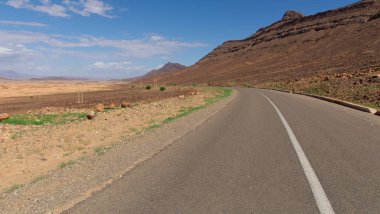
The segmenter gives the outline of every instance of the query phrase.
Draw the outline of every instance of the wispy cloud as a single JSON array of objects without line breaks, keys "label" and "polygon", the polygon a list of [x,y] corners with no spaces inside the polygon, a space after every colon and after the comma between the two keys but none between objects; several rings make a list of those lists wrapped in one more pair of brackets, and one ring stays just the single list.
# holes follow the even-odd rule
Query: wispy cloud
[{"label": "wispy cloud", "polygon": [[0,25],[4,25],[19,26],[23,26],[40,27],[46,27],[47,25],[42,23],[36,22],[29,22],[17,21],[5,20],[1,21],[0,19]]},{"label": "wispy cloud", "polygon": [[7,55],[11,53],[12,51],[12,49],[5,47],[1,47],[0,45],[0,56],[5,55]]},{"label": "wispy cloud", "polygon": [[63,2],[67,7],[69,10],[80,15],[85,16],[89,16],[92,14],[103,16],[108,18],[112,18],[113,17],[107,13],[113,9],[110,5],[109,5],[100,0],[82,0],[78,1],[70,0],[64,0]]},{"label": "wispy cloud", "polygon": [[113,10],[112,6],[106,3],[102,0],[63,0],[61,4],[54,3],[50,0],[38,0],[33,1],[29,0],[7,0],[6,5],[10,6],[17,9],[27,9],[48,14],[52,16],[61,17],[70,17],[70,12],[84,16],[89,16],[92,14],[94,14],[109,18],[113,17],[108,13]]},{"label": "wispy cloud", "polygon": [[[87,75],[91,70],[95,72],[99,75],[107,75],[107,71],[111,71],[115,74],[122,76],[126,74],[144,72],[150,68],[145,65],[139,65],[139,61],[143,64],[146,60],[172,56],[173,53],[189,50],[189,49],[206,47],[206,44],[198,42],[190,42],[171,39],[158,35],[150,35],[135,39],[111,39],[89,35],[75,36],[71,36],[56,34],[49,34],[29,31],[15,30],[0,30],[0,61],[3,69],[22,71],[22,73],[37,73],[42,71],[35,69],[39,67],[46,67],[48,63],[54,68],[54,72],[65,72],[65,69],[71,72],[76,69],[76,75],[80,72]],[[62,62],[73,62],[62,66]],[[44,72],[48,72],[45,68]],[[112,72],[108,74],[112,76]]]},{"label": "wispy cloud", "polygon": [[[89,48],[93,47],[104,48],[111,48],[119,51],[120,55],[134,57],[152,57],[150,56],[169,54],[185,48],[194,48],[205,47],[205,44],[197,42],[184,42],[170,39],[156,35],[139,39],[125,40],[124,39],[116,40],[108,39],[100,37],[88,36],[80,36],[74,37],[52,34],[46,34],[27,31],[14,31],[0,30],[0,43],[8,43],[10,42],[24,44],[28,44],[43,43],[51,47],[62,48]],[[156,38],[160,37],[160,39]]]},{"label": "wispy cloud", "polygon": [[101,60],[102,61],[97,61],[92,65],[88,68],[91,69],[105,70],[118,71],[126,71],[130,72],[139,71],[146,69],[146,66],[142,65],[135,65],[131,62],[127,61],[113,62],[105,62]]},{"label": "wispy cloud", "polygon": [[46,13],[52,16],[62,17],[66,17],[70,16],[67,13],[66,8],[61,5],[55,4],[50,2],[50,0],[40,0],[40,4],[33,4],[31,1],[27,0],[8,0],[6,3],[7,5],[17,9],[27,9],[40,12]]}]

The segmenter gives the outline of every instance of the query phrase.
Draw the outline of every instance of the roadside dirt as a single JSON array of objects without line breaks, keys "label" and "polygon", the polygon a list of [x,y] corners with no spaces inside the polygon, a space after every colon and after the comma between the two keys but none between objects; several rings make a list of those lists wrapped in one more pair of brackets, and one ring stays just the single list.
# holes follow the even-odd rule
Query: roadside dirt
[{"label": "roadside dirt", "polygon": [[[142,163],[170,145],[177,139],[183,136],[201,124],[229,103],[236,96],[236,92],[233,95],[208,107],[195,112],[189,116],[183,117],[154,129],[145,129],[140,133],[122,137],[112,144],[114,146],[107,146],[105,152],[100,154],[89,154],[79,155],[80,158],[72,164],[61,169],[49,171],[45,176],[32,182],[26,184],[10,193],[4,193],[0,194],[0,213],[58,213],[91,196],[122,176],[135,167]],[[91,138],[96,137],[98,133],[92,130],[97,130],[108,134],[105,141],[109,141],[108,136],[119,134],[112,128],[116,128],[115,124],[125,131],[129,131],[127,126],[133,119],[126,121],[125,118],[129,118],[133,115],[154,115],[158,120],[177,113],[181,107],[189,106],[193,106],[204,103],[206,98],[212,97],[222,92],[214,90],[207,90],[201,92],[194,96],[186,96],[185,99],[176,98],[172,98],[158,102],[146,103],[135,108],[122,110],[104,114],[99,117],[97,121],[87,121],[86,125],[91,127],[87,129],[85,125],[79,126],[79,122],[76,127],[89,130],[94,134]],[[103,127],[94,127],[94,122],[103,124]],[[176,112],[174,107],[177,107]]]},{"label": "roadside dirt", "polygon": [[374,108],[380,109],[380,71],[368,70],[370,71],[347,72],[340,74],[326,75],[322,75],[306,78],[302,78],[291,81],[272,83],[268,83],[257,85],[260,87],[266,88],[287,90],[295,92],[301,92],[330,97],[355,103]]},{"label": "roadside dirt", "polygon": [[[164,99],[160,101],[140,103],[131,108],[111,110],[110,112],[102,112],[97,114],[94,120],[87,120],[61,125],[28,126],[22,125],[12,125],[0,124],[0,163],[0,190],[6,189],[13,185],[22,184],[42,175],[50,170],[55,169],[61,164],[79,159],[80,157],[97,153],[102,153],[115,143],[122,141],[124,139],[144,132],[159,125],[165,118],[172,117],[186,109],[204,104],[204,99],[213,96],[216,92],[213,90],[201,90],[195,95],[183,96],[183,99],[178,97]],[[161,92],[161,94],[166,94],[166,92]]]}]

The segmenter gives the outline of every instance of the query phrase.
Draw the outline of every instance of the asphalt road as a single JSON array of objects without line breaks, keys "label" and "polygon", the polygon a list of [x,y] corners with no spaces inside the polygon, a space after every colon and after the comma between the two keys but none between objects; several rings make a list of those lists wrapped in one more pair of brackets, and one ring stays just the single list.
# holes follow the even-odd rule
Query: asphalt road
[{"label": "asphalt road", "polygon": [[198,128],[179,140],[174,144],[95,195],[71,209],[67,213],[293,213],[380,213],[380,117],[375,116],[305,96],[251,89],[238,89],[239,93],[233,102]]}]

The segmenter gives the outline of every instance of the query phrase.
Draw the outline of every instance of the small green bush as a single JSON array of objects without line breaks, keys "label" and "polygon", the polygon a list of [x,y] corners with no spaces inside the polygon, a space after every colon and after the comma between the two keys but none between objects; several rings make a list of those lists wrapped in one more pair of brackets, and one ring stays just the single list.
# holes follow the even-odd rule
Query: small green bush
[{"label": "small green bush", "polygon": [[5,190],[6,193],[10,193],[13,192],[18,189],[24,186],[20,184],[13,184],[12,186]]},{"label": "small green bush", "polygon": [[146,90],[150,90],[151,89],[151,85],[146,85],[145,88]]},{"label": "small green bush", "polygon": [[58,165],[58,169],[59,168],[61,169],[66,167],[69,166],[73,165],[77,162],[73,160],[70,160],[66,162],[62,162]]},{"label": "small green bush", "polygon": [[166,89],[166,88],[162,86],[158,89],[160,89],[160,91],[165,91]]},{"label": "small green bush", "polygon": [[106,148],[101,146],[100,147],[96,147],[94,150],[95,154],[97,155],[101,155],[105,153],[106,152]]}]

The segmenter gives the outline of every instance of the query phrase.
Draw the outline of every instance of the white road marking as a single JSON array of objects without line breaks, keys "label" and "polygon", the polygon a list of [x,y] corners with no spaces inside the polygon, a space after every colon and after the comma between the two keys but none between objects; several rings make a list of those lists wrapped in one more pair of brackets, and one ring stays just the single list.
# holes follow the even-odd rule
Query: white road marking
[{"label": "white road marking", "polygon": [[333,214],[335,213],[318,178],[313,169],[297,139],[294,133],[284,117],[278,108],[266,95],[262,94],[272,105],[276,111],[280,118],[287,132],[291,142],[297,155],[306,176],[310,186],[316,202],[318,207],[321,214]]}]

